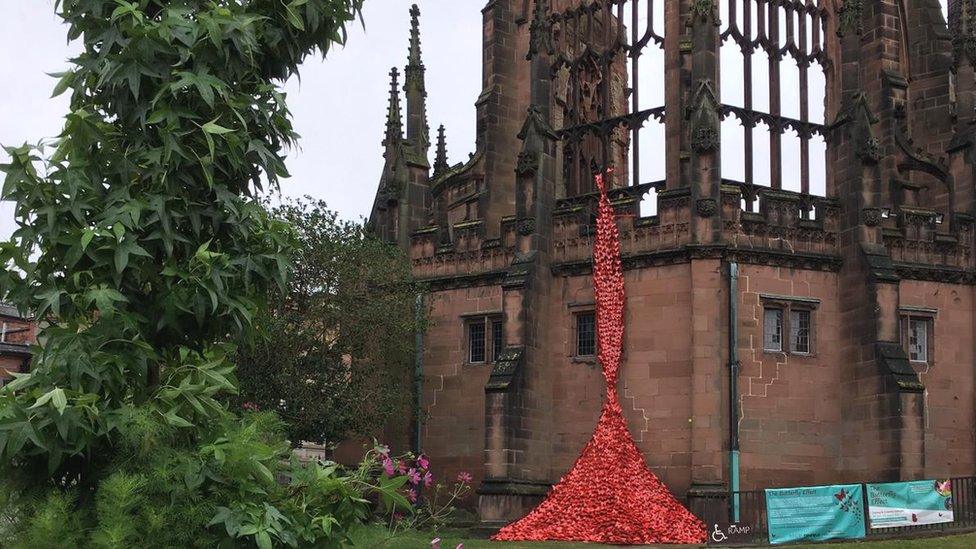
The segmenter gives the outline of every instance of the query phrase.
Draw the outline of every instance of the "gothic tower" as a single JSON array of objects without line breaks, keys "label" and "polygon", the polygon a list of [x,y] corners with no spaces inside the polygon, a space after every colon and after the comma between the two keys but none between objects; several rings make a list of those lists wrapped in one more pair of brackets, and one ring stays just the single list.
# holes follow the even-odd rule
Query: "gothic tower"
[{"label": "gothic tower", "polygon": [[613,168],[612,201],[618,212],[627,292],[627,333],[619,388],[629,426],[654,472],[704,520],[722,519],[734,490],[973,474],[976,469],[976,272],[973,186],[976,181],[976,9],[972,0],[950,0],[947,19],[936,0],[809,0],[787,3],[750,0],[491,0],[483,7],[483,90],[476,102],[477,145],[468,162],[449,165],[445,132],[439,128],[432,169],[417,8],[413,8],[406,80],[406,135],[401,120],[397,74],[394,70],[385,145],[385,165],[371,220],[377,234],[409,251],[415,275],[430,286],[431,328],[424,337],[423,448],[448,478],[464,469],[476,477],[480,517],[489,528],[525,514],[571,465],[594,426],[602,400],[595,348],[591,263],[596,199],[591,175]]}]

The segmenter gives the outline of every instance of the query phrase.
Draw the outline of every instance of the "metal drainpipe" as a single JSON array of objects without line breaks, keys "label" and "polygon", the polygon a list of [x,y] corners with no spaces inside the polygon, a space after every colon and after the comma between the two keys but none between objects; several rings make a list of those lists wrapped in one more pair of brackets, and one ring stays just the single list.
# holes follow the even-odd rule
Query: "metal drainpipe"
[{"label": "metal drainpipe", "polygon": [[420,327],[423,317],[423,313],[424,299],[423,294],[417,294],[415,304],[415,318],[417,326],[415,333],[415,359],[414,382],[414,426],[412,437],[411,449],[414,454],[418,456],[422,453],[421,444],[422,418],[423,357],[423,347],[424,341],[422,329]]},{"label": "metal drainpipe", "polygon": [[729,450],[730,490],[731,494],[730,503],[731,518],[734,523],[739,521],[739,459],[739,417],[738,390],[739,364],[737,348],[738,334],[738,299],[738,280],[739,274],[737,262],[729,262],[729,380],[730,402],[730,443]]}]

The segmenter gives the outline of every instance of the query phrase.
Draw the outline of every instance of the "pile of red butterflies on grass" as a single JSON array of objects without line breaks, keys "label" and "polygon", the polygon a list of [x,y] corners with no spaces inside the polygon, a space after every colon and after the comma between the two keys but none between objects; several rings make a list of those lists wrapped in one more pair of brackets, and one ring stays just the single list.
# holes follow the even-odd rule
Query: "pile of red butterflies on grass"
[{"label": "pile of red butterflies on grass", "polygon": [[619,234],[613,208],[608,199],[603,176],[598,174],[595,181],[601,193],[594,256],[594,278],[599,346],[599,357],[607,384],[607,397],[595,433],[570,471],[552,490],[544,501],[526,517],[501,529],[492,539],[499,541],[577,541],[620,544],[682,543],[704,543],[707,537],[705,525],[678,502],[663,483],[651,472],[629,433],[619,402],[616,387],[622,349],[624,301],[624,286],[620,256]]}]

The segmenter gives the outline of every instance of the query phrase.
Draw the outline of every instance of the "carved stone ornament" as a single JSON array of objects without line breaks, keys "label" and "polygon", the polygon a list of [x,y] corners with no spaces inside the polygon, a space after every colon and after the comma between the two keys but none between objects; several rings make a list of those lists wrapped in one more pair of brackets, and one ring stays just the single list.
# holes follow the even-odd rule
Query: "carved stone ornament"
[{"label": "carved stone ornament", "polygon": [[703,199],[699,199],[696,204],[697,211],[699,216],[705,218],[712,218],[716,213],[718,208],[716,200],[709,198],[705,198]]},{"label": "carved stone ornament", "polygon": [[861,220],[863,224],[869,227],[874,227],[880,225],[882,218],[882,211],[878,208],[864,208],[861,212]]},{"label": "carved stone ornament", "polygon": [[532,21],[529,28],[530,32],[529,49],[526,59],[530,60],[540,53],[552,55],[555,50],[552,27],[546,14],[544,0],[534,0],[534,13]]},{"label": "carved stone ornament", "polygon": [[851,32],[860,35],[863,30],[862,16],[863,8],[863,0],[844,0],[843,5],[838,12],[838,27],[837,32],[839,36],[844,36]]},{"label": "carved stone ornament", "polygon": [[391,179],[385,182],[385,183],[379,192],[381,198],[388,203],[397,202],[401,196],[401,187],[400,182],[394,179]]},{"label": "carved stone ornament", "polygon": [[719,147],[720,143],[720,135],[716,129],[709,127],[700,127],[695,129],[692,136],[691,145],[692,149],[696,152],[705,152],[713,150]]},{"label": "carved stone ornament", "polygon": [[849,97],[838,117],[832,126],[837,127],[847,125],[849,134],[854,147],[856,156],[866,163],[877,163],[882,157],[882,146],[880,140],[874,135],[873,126],[879,121],[872,113],[867,95],[862,92]]},{"label": "carved stone ornament", "polygon": [[976,0],[961,0],[955,13],[950,15],[950,23],[956,55],[954,60],[957,68],[964,59],[976,67]]},{"label": "carved stone ornament", "polygon": [[521,176],[528,176],[537,173],[540,163],[540,154],[535,151],[523,151],[519,153],[517,158],[516,173]]},{"label": "carved stone ornament", "polygon": [[534,233],[536,228],[536,223],[535,218],[523,218],[518,221],[517,228],[518,233],[523,236],[528,236]]},{"label": "carved stone ornament", "polygon": [[880,142],[878,138],[873,136],[868,136],[861,140],[857,149],[857,155],[864,160],[872,163],[876,163],[880,160],[882,155]]},{"label": "carved stone ornament", "polygon": [[693,151],[701,153],[718,149],[720,145],[720,127],[721,121],[719,113],[720,106],[710,80],[705,79],[700,81],[689,106],[686,115],[690,122],[691,130],[691,147]]},{"label": "carved stone ornament", "polygon": [[712,23],[716,26],[720,26],[720,21],[715,0],[693,0],[690,10],[687,26],[692,26],[698,22]]}]

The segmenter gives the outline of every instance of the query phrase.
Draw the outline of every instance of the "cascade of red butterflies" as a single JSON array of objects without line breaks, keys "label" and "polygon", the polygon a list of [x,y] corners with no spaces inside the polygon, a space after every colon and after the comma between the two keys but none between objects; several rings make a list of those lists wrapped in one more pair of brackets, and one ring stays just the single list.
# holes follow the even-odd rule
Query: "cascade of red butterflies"
[{"label": "cascade of red butterflies", "polygon": [[492,539],[498,541],[575,541],[618,544],[684,543],[704,543],[707,537],[705,525],[676,500],[665,485],[651,472],[629,433],[616,390],[622,347],[625,296],[620,254],[619,232],[616,224],[614,210],[607,196],[603,174],[595,176],[600,195],[593,272],[597,315],[598,353],[607,385],[607,396],[595,433],[572,468],[550,492],[545,500],[527,516],[501,529]]}]

